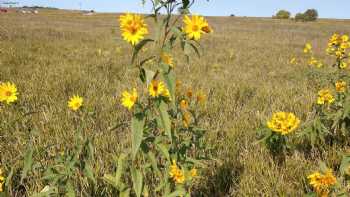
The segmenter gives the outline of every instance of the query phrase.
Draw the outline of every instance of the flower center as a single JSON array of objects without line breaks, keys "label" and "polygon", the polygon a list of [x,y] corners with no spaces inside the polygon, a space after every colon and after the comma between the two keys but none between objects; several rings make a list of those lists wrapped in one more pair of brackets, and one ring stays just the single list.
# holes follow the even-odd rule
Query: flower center
[{"label": "flower center", "polygon": [[193,25],[192,28],[193,31],[199,31],[199,26],[197,25]]},{"label": "flower center", "polygon": [[8,98],[9,97],[13,94],[9,91],[6,91],[5,94]]},{"label": "flower center", "polygon": [[131,29],[131,33],[134,34],[137,32],[137,28],[134,26],[132,26]]},{"label": "flower center", "polygon": [[156,84],[153,86],[153,90],[156,92],[158,92],[158,84]]}]

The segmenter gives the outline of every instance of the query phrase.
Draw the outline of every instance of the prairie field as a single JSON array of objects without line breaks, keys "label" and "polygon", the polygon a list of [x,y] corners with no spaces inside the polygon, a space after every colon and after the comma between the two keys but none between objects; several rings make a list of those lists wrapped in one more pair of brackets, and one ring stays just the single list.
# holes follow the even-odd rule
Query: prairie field
[{"label": "prairie field", "polygon": [[[306,176],[318,168],[318,162],[323,161],[330,167],[337,169],[346,146],[330,146],[320,151],[303,152],[297,151],[287,155],[284,164],[277,164],[263,145],[257,142],[256,131],[276,111],[289,111],[295,113],[301,120],[301,125],[309,120],[319,87],[312,68],[306,64],[303,49],[306,42],[312,43],[315,56],[326,61],[325,49],[329,38],[334,32],[350,34],[350,20],[335,20],[321,19],[316,22],[300,22],[263,18],[237,17],[206,17],[214,30],[212,34],[204,36],[201,42],[201,59],[194,54],[188,63],[178,48],[173,53],[175,61],[175,73],[185,88],[191,86],[195,90],[201,90],[206,94],[207,100],[203,108],[205,116],[201,123],[207,131],[205,138],[213,159],[207,168],[202,170],[193,190],[193,196],[301,196],[310,190]],[[19,175],[29,146],[34,148],[32,169],[21,183],[13,186],[14,196],[30,196],[42,190],[46,184],[42,178],[45,167],[52,164],[54,156],[73,147],[76,129],[75,114],[68,110],[67,101],[73,95],[78,94],[84,98],[84,109],[86,113],[82,114],[81,129],[84,136],[91,136],[94,152],[93,172],[96,177],[98,188],[94,188],[95,196],[111,196],[110,189],[102,179],[104,174],[113,172],[115,167],[115,157],[124,152],[131,146],[129,122],[131,116],[127,109],[120,105],[120,94],[131,85],[138,87],[138,70],[130,64],[131,46],[122,40],[119,29],[118,14],[97,13],[90,16],[83,15],[79,12],[58,10],[40,10],[39,14],[21,14],[12,12],[0,15],[0,81],[10,81],[16,84],[19,92],[18,101],[15,105],[0,105],[0,164],[7,175],[11,172],[15,175],[12,179],[20,179]],[[94,193],[81,187],[79,193],[82,197]],[[140,53],[146,55],[152,51],[151,45]],[[296,64],[289,63],[294,56],[300,62]]]}]

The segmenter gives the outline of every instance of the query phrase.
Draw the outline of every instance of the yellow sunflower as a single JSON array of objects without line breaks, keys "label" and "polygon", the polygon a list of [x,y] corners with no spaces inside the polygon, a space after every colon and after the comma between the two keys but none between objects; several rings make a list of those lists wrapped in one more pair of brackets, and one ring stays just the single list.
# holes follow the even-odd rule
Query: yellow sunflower
[{"label": "yellow sunflower", "polygon": [[0,169],[0,192],[3,192],[4,190],[3,186],[4,186],[5,181],[5,177],[3,176],[3,172],[1,168]]},{"label": "yellow sunflower", "polygon": [[149,86],[149,92],[150,96],[155,97],[157,97],[164,94],[164,92],[166,89],[166,88],[163,82],[161,81],[156,80],[152,80]]},{"label": "yellow sunflower", "polygon": [[185,177],[184,173],[182,169],[178,167],[175,160],[173,160],[169,170],[170,179],[171,177],[175,183],[180,184],[184,183],[185,179]]},{"label": "yellow sunflower", "polygon": [[339,68],[344,69],[349,65],[347,63],[342,61],[343,62],[340,62]]},{"label": "yellow sunflower", "polygon": [[170,101],[171,101],[170,92],[165,86],[164,92],[163,90],[162,95],[162,96],[166,98]]},{"label": "yellow sunflower", "polygon": [[206,95],[201,91],[197,92],[197,96],[196,99],[198,103],[203,104],[204,103],[206,99]]},{"label": "yellow sunflower", "polygon": [[183,30],[186,34],[189,39],[199,40],[201,38],[201,34],[205,33],[209,33],[213,31],[212,30],[208,24],[208,22],[201,16],[200,16],[195,15],[190,18],[189,16],[185,16],[183,20],[185,26]]},{"label": "yellow sunflower", "polygon": [[293,65],[297,64],[297,61],[295,57],[292,57],[290,61],[288,62]]},{"label": "yellow sunflower", "polygon": [[74,95],[74,96],[70,98],[68,102],[68,106],[71,110],[76,111],[83,105],[83,98],[77,95]]},{"label": "yellow sunflower", "polygon": [[191,87],[189,87],[186,92],[186,96],[189,98],[192,98],[193,94],[193,91]]},{"label": "yellow sunflower", "polygon": [[184,99],[183,98],[180,102],[180,108],[183,110],[187,110],[188,106],[189,106],[188,102]]},{"label": "yellow sunflower", "polygon": [[121,29],[128,26],[132,24],[134,16],[132,15],[134,14],[129,13],[125,13],[127,14],[122,15],[119,17],[120,23],[120,27]]},{"label": "yellow sunflower", "polygon": [[137,92],[135,88],[133,88],[132,92],[125,91],[122,93],[122,97],[121,101],[122,105],[130,110],[136,102],[138,97],[138,96]]},{"label": "yellow sunflower", "polygon": [[10,82],[5,82],[7,83],[0,83],[0,102],[5,102],[3,103],[9,104],[15,102],[17,99],[18,92],[17,94],[17,89],[16,85]]},{"label": "yellow sunflower", "polygon": [[191,118],[192,120],[191,115],[189,112],[184,112],[183,117],[183,124],[185,128],[188,128],[191,122]]},{"label": "yellow sunflower", "polygon": [[342,93],[346,91],[347,87],[347,83],[344,81],[338,81],[335,83],[336,91]]},{"label": "yellow sunflower", "polygon": [[197,170],[198,169],[194,168],[190,170],[191,177],[196,177],[198,175]]},{"label": "yellow sunflower", "polygon": [[319,196],[328,196],[330,188],[331,187],[336,184],[337,180],[333,173],[331,169],[327,169],[324,173],[316,172],[315,172],[311,174],[307,177],[309,180],[309,184],[311,185],[318,195]]},{"label": "yellow sunflower", "polygon": [[312,51],[312,45],[310,43],[306,43],[303,51],[305,53],[311,53]]},{"label": "yellow sunflower", "polygon": [[335,100],[335,99],[330,90],[328,89],[323,89],[318,92],[317,104],[322,105],[326,104],[330,104],[334,102]]},{"label": "yellow sunflower", "polygon": [[172,56],[170,54],[163,52],[161,55],[161,59],[163,63],[169,65],[172,69],[174,66],[174,64]]},{"label": "yellow sunflower", "polygon": [[120,27],[122,32],[122,36],[124,40],[132,44],[132,45],[136,45],[138,43],[143,39],[144,39],[144,36],[148,34],[148,30],[143,18],[141,15],[133,14],[127,14],[120,16]]},{"label": "yellow sunflower", "polygon": [[275,112],[272,117],[267,123],[268,128],[269,128],[274,131],[274,132],[279,133],[282,135],[286,135],[296,130],[300,123],[300,121],[293,113],[285,112]]}]

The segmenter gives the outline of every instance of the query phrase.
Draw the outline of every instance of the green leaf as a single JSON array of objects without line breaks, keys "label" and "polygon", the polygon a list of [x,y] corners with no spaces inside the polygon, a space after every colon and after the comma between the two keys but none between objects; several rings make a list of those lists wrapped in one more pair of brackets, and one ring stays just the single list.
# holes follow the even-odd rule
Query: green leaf
[{"label": "green leaf", "polygon": [[141,173],[138,169],[131,168],[131,173],[133,185],[133,188],[135,192],[137,197],[140,197],[142,193],[143,185],[143,177]]},{"label": "green leaf", "polygon": [[177,37],[182,35],[182,32],[180,28],[176,27],[172,27],[171,29],[172,33],[176,35]]},{"label": "green leaf", "polygon": [[194,43],[189,43],[189,44],[195,52],[199,58],[201,57],[198,47],[193,44]]},{"label": "green leaf", "polygon": [[142,142],[143,138],[143,131],[145,122],[145,118],[143,114],[135,114],[132,119],[131,123],[132,137],[132,157],[134,160],[136,156]]},{"label": "green leaf", "polygon": [[155,76],[155,72],[151,70],[145,69],[146,82],[147,86],[148,86],[154,77]]},{"label": "green leaf", "polygon": [[117,166],[115,176],[109,174],[105,174],[103,178],[106,182],[119,190],[119,191],[125,189],[124,186],[125,188],[124,184],[120,183],[122,182],[120,181],[123,173],[125,164],[125,160],[127,156],[127,155],[122,153],[119,157],[116,166]]},{"label": "green leaf", "polygon": [[127,155],[122,153],[119,157],[117,163],[117,168],[115,178],[115,184],[118,188],[120,185],[120,180],[124,170],[125,160],[127,156]]},{"label": "green leaf", "polygon": [[126,189],[122,191],[120,191],[119,197],[129,197],[130,195],[130,189]]},{"label": "green leaf", "polygon": [[12,166],[10,172],[7,177],[6,179],[5,186],[8,187],[10,186],[12,178],[14,173],[14,168],[16,167]]},{"label": "green leaf", "polygon": [[184,9],[188,8],[188,7],[190,3],[190,1],[188,0],[182,0],[182,9]]},{"label": "green leaf", "polygon": [[162,100],[159,106],[161,122],[164,130],[170,141],[172,141],[171,124],[171,123],[168,112],[167,113],[168,108],[167,104],[163,101]]},{"label": "green leaf", "polygon": [[83,172],[85,176],[89,179],[95,184],[97,183],[95,178],[94,175],[93,171],[90,165],[88,164],[86,164],[84,170],[84,172]]},{"label": "green leaf", "polygon": [[326,164],[324,162],[320,161],[319,164],[320,171],[324,173],[328,170],[328,168]]},{"label": "green leaf", "polygon": [[170,159],[169,150],[165,145],[161,144],[156,144],[156,145],[159,150],[168,161],[170,162]]},{"label": "green leaf", "polygon": [[317,194],[313,192],[311,193],[305,194],[304,197],[316,197],[317,195]]},{"label": "green leaf", "polygon": [[115,177],[113,175],[109,174],[104,174],[103,179],[105,181],[109,184],[116,188],[118,188],[118,185],[116,184]]},{"label": "green leaf", "polygon": [[186,157],[186,161],[192,163],[197,166],[199,166],[203,168],[207,167],[206,166],[204,163],[199,160],[190,158],[189,156],[187,159]]},{"label": "green leaf", "polygon": [[170,73],[165,73],[164,72],[163,77],[169,90],[171,97],[172,103],[175,107],[175,96],[176,86],[176,82],[175,75],[173,71],[168,72]]},{"label": "green leaf", "polygon": [[188,42],[184,41],[182,45],[183,50],[186,57],[187,57],[187,61],[189,61],[189,57],[191,54],[191,47]]},{"label": "green leaf", "polygon": [[149,42],[154,42],[154,40],[150,39],[145,39],[143,40],[137,44],[134,48],[134,49],[132,57],[132,62],[133,64],[140,50]]},{"label": "green leaf", "polygon": [[27,151],[24,156],[24,165],[21,176],[21,184],[25,178],[26,178],[29,171],[31,170],[33,162],[33,149],[30,145],[30,147]]},{"label": "green leaf", "polygon": [[67,192],[65,196],[68,197],[75,197],[75,190],[71,182],[69,180],[66,185],[66,192]]},{"label": "green leaf", "polygon": [[41,193],[36,193],[31,196],[32,197],[45,197],[56,196],[53,194],[57,194],[57,188],[52,186],[47,185],[39,192]]},{"label": "green leaf", "polygon": [[181,196],[186,194],[186,191],[185,190],[181,188],[182,189],[177,189],[177,190],[166,196],[169,197],[176,197]]},{"label": "green leaf", "polygon": [[155,156],[152,152],[148,152],[148,156],[151,163],[152,167],[155,172],[155,174],[159,177],[161,176],[161,172],[159,170],[157,165],[157,161]]},{"label": "green leaf", "polygon": [[154,56],[151,56],[147,58],[146,58],[139,63],[140,67],[141,66],[151,60],[155,58],[157,56],[152,55]]},{"label": "green leaf", "polygon": [[343,156],[343,158],[341,162],[340,169],[341,174],[344,175],[345,175],[350,165],[350,156]]}]

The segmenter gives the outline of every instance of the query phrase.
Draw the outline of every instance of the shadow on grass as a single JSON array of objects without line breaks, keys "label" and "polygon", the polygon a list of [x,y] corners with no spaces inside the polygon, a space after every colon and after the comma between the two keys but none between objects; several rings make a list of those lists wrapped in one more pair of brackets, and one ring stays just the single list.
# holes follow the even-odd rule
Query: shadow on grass
[{"label": "shadow on grass", "polygon": [[207,173],[203,175],[205,180],[203,180],[197,188],[193,191],[192,196],[199,197],[208,197],[206,196],[215,197],[234,196],[239,187],[240,179],[244,169],[243,165],[238,161],[226,161],[222,164],[214,164],[211,168]]}]

